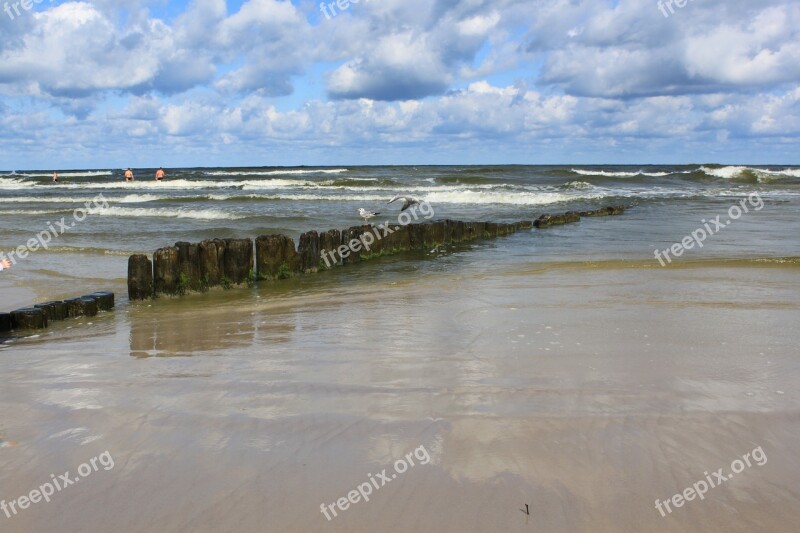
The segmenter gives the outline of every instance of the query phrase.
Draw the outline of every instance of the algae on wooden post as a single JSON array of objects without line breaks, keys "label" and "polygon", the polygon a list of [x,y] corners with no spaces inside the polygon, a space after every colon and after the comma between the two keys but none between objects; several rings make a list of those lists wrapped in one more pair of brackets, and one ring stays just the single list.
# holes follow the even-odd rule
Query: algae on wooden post
[{"label": "algae on wooden post", "polygon": [[277,279],[279,275],[289,277],[300,272],[300,259],[295,248],[293,239],[283,235],[266,235],[256,238],[256,275],[258,279]]}]

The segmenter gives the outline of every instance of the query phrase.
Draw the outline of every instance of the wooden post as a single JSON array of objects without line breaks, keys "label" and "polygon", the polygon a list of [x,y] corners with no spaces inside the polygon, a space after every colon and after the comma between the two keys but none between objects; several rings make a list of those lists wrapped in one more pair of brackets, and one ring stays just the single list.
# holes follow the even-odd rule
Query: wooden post
[{"label": "wooden post", "polygon": [[128,264],[128,296],[131,301],[151,299],[154,295],[153,274],[153,265],[149,258],[143,254],[131,255]]},{"label": "wooden post", "polygon": [[157,296],[161,294],[176,295],[182,287],[180,283],[180,273],[178,259],[178,251],[176,247],[167,247],[156,250],[153,256],[153,261],[154,267],[153,272],[155,295]]},{"label": "wooden post", "polygon": [[43,329],[47,327],[47,317],[43,309],[30,307],[16,310],[11,312],[12,326],[14,330]]}]

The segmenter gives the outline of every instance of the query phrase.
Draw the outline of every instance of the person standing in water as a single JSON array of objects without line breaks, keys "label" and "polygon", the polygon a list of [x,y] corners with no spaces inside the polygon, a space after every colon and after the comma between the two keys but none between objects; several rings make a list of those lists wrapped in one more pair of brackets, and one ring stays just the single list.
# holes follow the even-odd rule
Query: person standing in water
[{"label": "person standing in water", "polygon": [[132,171],[130,167],[125,171],[124,175],[126,183],[127,182],[134,181],[134,176]]},{"label": "person standing in water", "polygon": [[164,179],[165,175],[163,168],[159,167],[155,174],[155,178],[157,181],[161,181]]},{"label": "person standing in water", "polygon": [[58,176],[57,171],[54,171],[52,181],[53,183],[57,183],[58,181]]}]

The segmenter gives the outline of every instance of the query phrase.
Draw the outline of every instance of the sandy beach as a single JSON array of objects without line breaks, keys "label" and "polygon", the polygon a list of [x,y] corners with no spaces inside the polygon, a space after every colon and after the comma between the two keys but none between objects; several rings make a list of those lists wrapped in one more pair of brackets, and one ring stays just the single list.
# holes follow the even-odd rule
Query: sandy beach
[{"label": "sandy beach", "polygon": [[[44,531],[56,524],[64,531],[715,531],[791,531],[800,518],[796,504],[800,462],[794,452],[799,439],[797,381],[798,270],[796,266],[694,262],[672,270],[604,262],[592,265],[526,264],[486,271],[474,267],[467,252],[449,258],[448,271],[423,271],[398,281],[392,271],[413,268],[416,260],[381,260],[307,284],[300,281],[237,292],[213,292],[178,300],[122,305],[112,314],[4,347],[1,352],[0,438],[15,443],[0,450],[3,497],[10,500],[108,450],[115,464],[11,518],[2,517],[4,531]],[[669,498],[759,446],[767,459],[662,517],[653,502]],[[428,464],[418,464],[329,521],[319,511],[422,445],[431,457]]]}]

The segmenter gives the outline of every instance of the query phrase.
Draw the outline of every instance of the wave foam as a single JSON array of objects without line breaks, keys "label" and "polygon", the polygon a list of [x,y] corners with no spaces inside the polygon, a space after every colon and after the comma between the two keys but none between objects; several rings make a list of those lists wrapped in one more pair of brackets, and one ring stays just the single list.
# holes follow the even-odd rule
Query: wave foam
[{"label": "wave foam", "polygon": [[672,173],[666,172],[645,172],[641,170],[635,172],[615,171],[589,170],[577,169],[572,168],[571,172],[581,175],[590,176],[619,177],[635,177],[639,176],[662,177],[670,175]]},{"label": "wave foam", "polygon": [[552,192],[535,193],[531,192],[491,192],[462,191],[458,192],[448,192],[432,193],[425,196],[424,200],[433,203],[468,204],[495,204],[518,205],[545,205],[570,201],[603,198],[603,194],[572,195]]},{"label": "wave foam", "polygon": [[738,177],[744,172],[749,169],[743,166],[729,166],[718,168],[712,168],[701,166],[699,170],[710,176],[726,179],[730,179]]},{"label": "wave foam", "polygon": [[[113,171],[84,171],[82,172],[58,172],[58,177],[90,177],[109,176],[113,175]],[[48,173],[38,173],[16,172],[10,175],[28,177],[41,177],[52,178],[52,172]]]},{"label": "wave foam", "polygon": [[192,210],[165,208],[136,208],[111,206],[107,208],[88,209],[89,215],[131,217],[135,218],[142,217],[176,218],[181,219],[210,220],[237,220],[245,217],[221,211],[211,210]]},{"label": "wave foam", "polygon": [[236,176],[261,175],[265,176],[274,175],[291,175],[314,174],[337,174],[350,171],[347,169],[296,169],[294,170],[248,171],[214,171],[204,172],[205,175],[212,176]]},{"label": "wave foam", "polygon": [[154,181],[143,181],[125,182],[121,180],[110,182],[58,183],[41,184],[36,182],[20,179],[0,178],[0,189],[13,190],[44,189],[79,190],[101,189],[114,190],[145,190],[149,191],[162,190],[211,189],[237,189],[256,190],[285,189],[304,187],[318,187],[317,183],[305,180],[277,179],[262,180],[224,181],[175,179],[160,182]]},{"label": "wave foam", "polygon": [[580,181],[572,181],[562,186],[562,188],[568,189],[583,190],[589,190],[595,188],[591,183]]},{"label": "wave foam", "polygon": [[81,198],[69,197],[11,197],[7,198],[3,198],[2,203],[54,203],[77,204],[83,204],[87,202],[91,202],[95,199],[88,197]]},{"label": "wave foam", "polygon": [[754,173],[758,179],[767,178],[800,177],[800,169],[794,168],[788,168],[781,170],[774,170],[743,166],[728,166],[717,168],[713,168],[702,166],[699,170],[710,176],[726,179],[731,179],[743,177],[748,172]]}]

